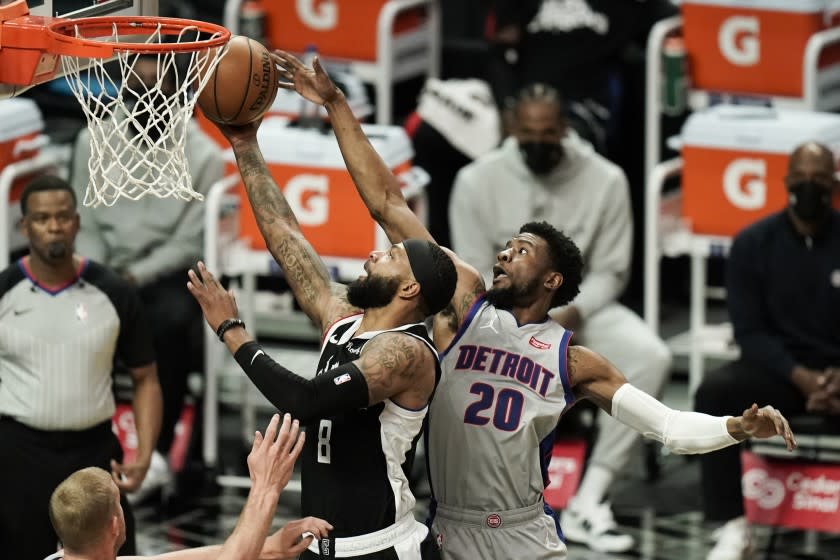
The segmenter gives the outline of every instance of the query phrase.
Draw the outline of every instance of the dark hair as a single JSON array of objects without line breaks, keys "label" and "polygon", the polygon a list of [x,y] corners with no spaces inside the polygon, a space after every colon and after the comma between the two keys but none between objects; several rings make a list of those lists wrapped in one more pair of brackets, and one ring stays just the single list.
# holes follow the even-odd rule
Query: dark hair
[{"label": "dark hair", "polygon": [[43,175],[34,179],[26,185],[22,193],[20,201],[21,212],[24,217],[27,213],[28,199],[33,193],[51,191],[64,191],[70,193],[74,209],[77,205],[77,200],[75,191],[68,182],[56,176],[50,175]]},{"label": "dark hair", "polygon": [[547,243],[549,251],[550,263],[553,270],[563,275],[563,281],[560,287],[555,291],[552,301],[552,307],[562,306],[572,301],[578,294],[582,279],[583,263],[581,252],[574,242],[562,232],[546,222],[528,222],[520,228],[519,233],[530,233],[539,237]]},{"label": "dark hair", "polygon": [[427,240],[413,239],[405,239],[403,243],[412,271],[420,286],[424,311],[428,315],[435,314],[444,309],[450,302],[454,294],[457,281],[457,273],[451,258],[435,243]]}]

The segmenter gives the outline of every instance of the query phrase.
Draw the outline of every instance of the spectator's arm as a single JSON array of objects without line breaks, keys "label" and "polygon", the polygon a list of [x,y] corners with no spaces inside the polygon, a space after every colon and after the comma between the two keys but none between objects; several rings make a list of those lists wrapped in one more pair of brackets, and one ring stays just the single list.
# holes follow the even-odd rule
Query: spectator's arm
[{"label": "spectator's arm", "polygon": [[449,205],[450,236],[454,252],[464,261],[475,268],[484,279],[485,285],[492,284],[492,268],[496,261],[493,242],[488,232],[493,218],[483,206],[483,202],[487,199],[487,195],[482,193],[483,184],[476,175],[475,166],[471,165],[459,171],[454,183]]},{"label": "spectator's arm", "polygon": [[633,228],[628,186],[626,178],[622,172],[617,171],[608,198],[603,204],[603,213],[600,217],[598,231],[587,255],[585,255],[585,268],[579,294],[571,304],[576,308],[582,321],[618,298],[625,288],[629,275],[632,256],[632,246]]},{"label": "spectator's arm", "polygon": [[104,238],[96,220],[95,210],[84,205],[85,195],[90,178],[88,163],[91,153],[89,144],[90,140],[90,135],[87,129],[83,129],[76,138],[70,172],[70,183],[73,187],[77,198],[77,209],[80,216],[80,230],[75,241],[75,249],[77,253],[97,262],[108,264],[109,252]]},{"label": "spectator's arm", "polygon": [[[148,255],[130,265],[127,270],[136,280],[139,285],[143,285],[163,275],[188,268],[200,257],[203,238],[205,205],[197,201],[192,201],[184,205],[184,209],[167,242],[154,248]],[[206,195],[213,184],[223,177],[223,161],[217,151],[207,151],[207,157],[199,161],[190,162],[193,180],[193,189]]]},{"label": "spectator's arm", "polygon": [[790,379],[796,363],[782,340],[772,332],[766,318],[767,314],[764,301],[765,293],[763,285],[768,279],[764,278],[758,267],[757,259],[763,254],[763,249],[749,237],[740,234],[733,243],[727,262],[726,279],[728,310],[733,325],[735,339],[741,349],[743,358],[750,363],[782,378]]}]

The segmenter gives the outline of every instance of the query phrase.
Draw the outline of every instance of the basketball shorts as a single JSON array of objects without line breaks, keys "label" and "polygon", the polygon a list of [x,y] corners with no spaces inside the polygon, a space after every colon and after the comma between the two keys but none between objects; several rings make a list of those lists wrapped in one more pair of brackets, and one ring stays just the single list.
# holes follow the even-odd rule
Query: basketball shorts
[{"label": "basketball shorts", "polygon": [[568,550],[559,535],[555,517],[546,513],[541,502],[532,506],[513,510],[493,512],[457,509],[438,504],[435,513],[432,530],[443,560],[473,560],[479,558],[546,560],[566,560]]}]

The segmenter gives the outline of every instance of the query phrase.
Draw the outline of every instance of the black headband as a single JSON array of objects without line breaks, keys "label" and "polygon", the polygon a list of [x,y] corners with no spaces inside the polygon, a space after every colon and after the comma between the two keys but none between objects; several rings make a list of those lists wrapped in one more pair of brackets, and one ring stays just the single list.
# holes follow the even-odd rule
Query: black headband
[{"label": "black headband", "polygon": [[402,242],[413,274],[420,286],[420,291],[432,315],[445,308],[449,303],[452,296],[443,284],[436,271],[437,267],[433,254],[432,243],[426,240],[414,239],[407,239]]}]

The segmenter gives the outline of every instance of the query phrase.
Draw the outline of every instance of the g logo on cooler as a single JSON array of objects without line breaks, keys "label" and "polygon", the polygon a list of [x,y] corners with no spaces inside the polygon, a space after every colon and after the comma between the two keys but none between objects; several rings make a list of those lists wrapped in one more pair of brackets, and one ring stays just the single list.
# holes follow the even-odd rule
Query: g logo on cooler
[{"label": "g logo on cooler", "polygon": [[777,479],[769,477],[768,473],[765,469],[750,469],[750,470],[743,474],[742,481],[743,494],[745,498],[756,502],[760,508],[771,510],[776,508],[781,504],[785,497],[785,488],[783,482]]},{"label": "g logo on cooler", "polygon": [[312,29],[322,31],[333,29],[337,26],[338,20],[338,6],[335,0],[302,0],[296,0],[296,6],[298,14],[303,23]]},{"label": "g logo on cooler", "polygon": [[[762,159],[739,158],[734,160],[726,167],[723,177],[723,188],[725,196],[735,206],[743,210],[757,210],[762,208],[766,205],[767,193],[767,186],[765,182],[767,171],[767,162]],[[748,178],[746,183],[742,184],[743,178]]]},{"label": "g logo on cooler", "polygon": [[758,18],[747,16],[734,16],[725,20],[721,26],[718,35],[718,44],[721,54],[731,63],[737,66],[755,66],[760,60],[760,41],[759,37],[760,25]]},{"label": "g logo on cooler", "polygon": [[327,196],[329,189],[329,178],[325,175],[303,174],[294,177],[287,182],[284,189],[284,194],[298,221],[303,226],[320,226],[327,222],[329,214],[329,201]]}]

